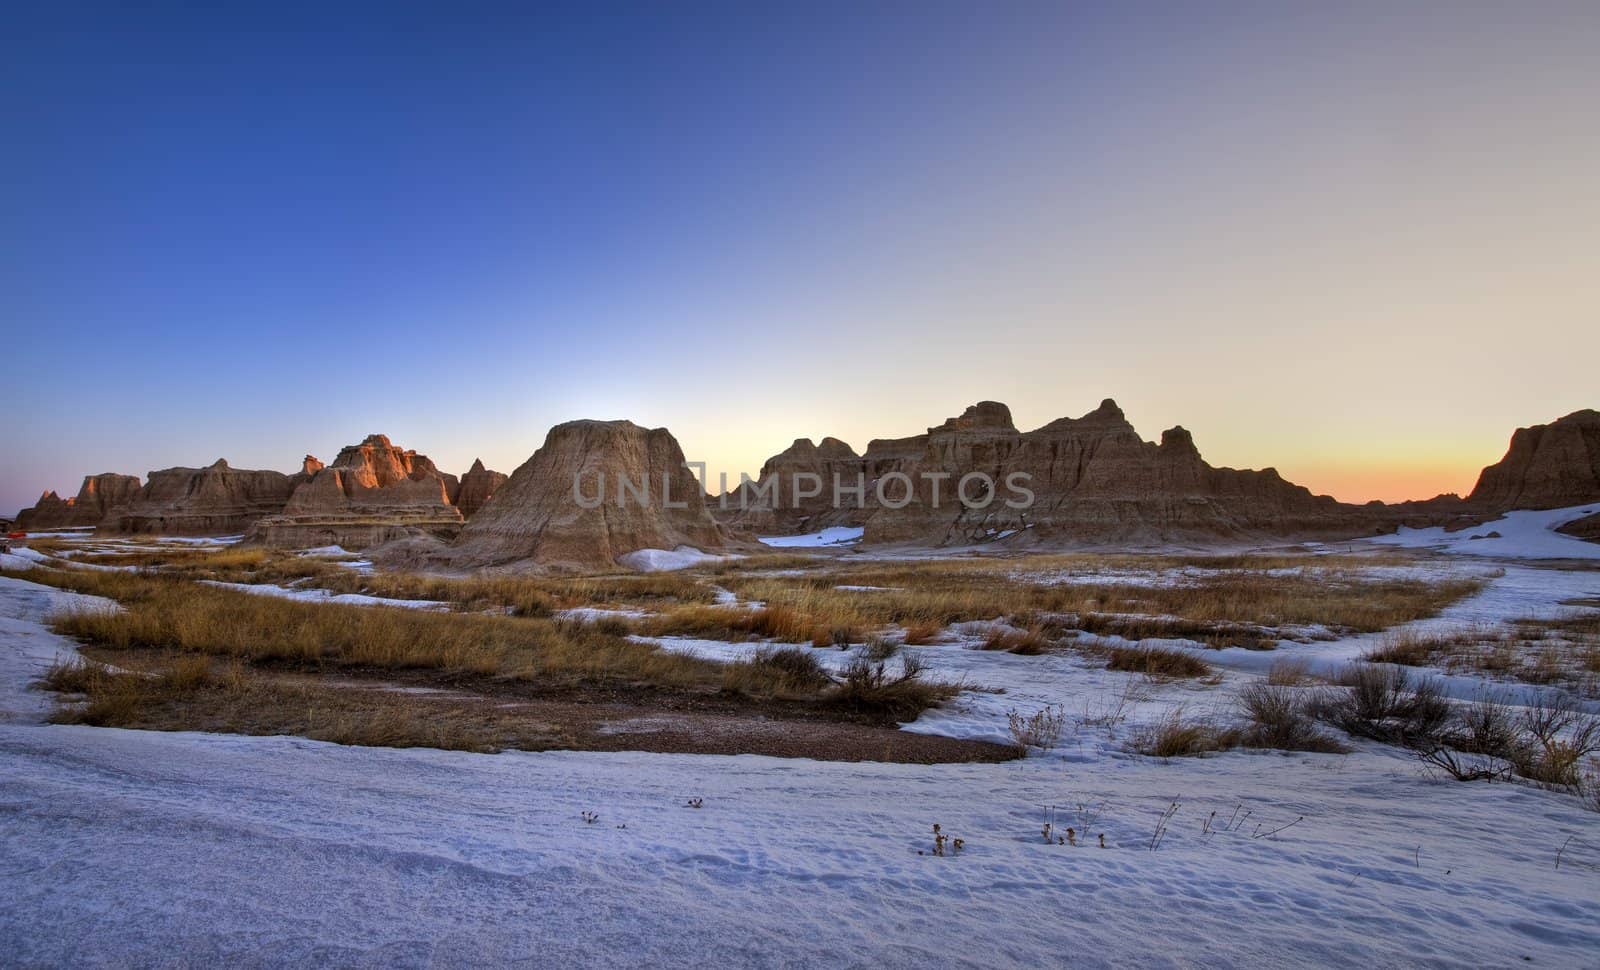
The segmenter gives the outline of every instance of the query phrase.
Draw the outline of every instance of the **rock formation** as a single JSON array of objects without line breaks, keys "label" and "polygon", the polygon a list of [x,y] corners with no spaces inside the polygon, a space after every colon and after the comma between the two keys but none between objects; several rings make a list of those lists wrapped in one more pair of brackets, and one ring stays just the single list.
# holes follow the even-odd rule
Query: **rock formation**
[{"label": "rock formation", "polygon": [[486,469],[479,458],[461,479],[458,487],[450,498],[464,518],[471,518],[509,478],[506,474]]},{"label": "rock formation", "polygon": [[186,535],[218,535],[242,533],[262,517],[282,511],[298,478],[275,471],[233,469],[222,458],[206,468],[177,467],[151,472],[145,485],[134,495],[125,511],[104,521],[101,527],[123,532]]},{"label": "rock formation", "polygon": [[76,497],[62,500],[54,491],[46,491],[34,507],[20,511],[16,527],[26,530],[39,530],[74,527],[95,526],[126,508],[140,488],[140,480],[137,476],[104,473],[85,477]]},{"label": "rock formation", "polygon": [[[727,520],[761,525],[763,515],[798,532],[822,525],[865,523],[865,541],[962,544],[1020,535],[1031,541],[1042,539],[1088,543],[1177,541],[1274,536],[1349,536],[1379,532],[1382,517],[1284,481],[1275,470],[1245,471],[1212,467],[1203,461],[1189,432],[1178,426],[1163,433],[1160,445],[1142,440],[1114,402],[1107,400],[1083,418],[1061,418],[1031,432],[1018,432],[1005,404],[982,402],[920,436],[873,440],[860,458],[852,462],[841,454],[825,466],[830,483],[823,501],[832,506],[831,473],[837,471],[848,484],[865,483],[864,496],[843,495],[850,519],[836,509],[738,510],[736,493]],[[796,445],[767,464],[774,473],[796,462]]]},{"label": "rock formation", "polygon": [[40,497],[34,506],[20,510],[15,523],[16,528],[28,531],[39,531],[64,527],[70,523],[76,511],[74,499],[62,499],[54,490],[46,490]]},{"label": "rock formation", "polygon": [[640,549],[673,549],[685,545],[706,551],[725,548],[730,536],[708,513],[700,484],[686,464],[680,446],[666,428],[646,429],[627,421],[579,420],[556,426],[533,456],[517,469],[465,526],[457,542],[443,554],[449,564],[459,567],[513,565],[540,568],[594,568],[614,565],[619,557]]},{"label": "rock formation", "polygon": [[250,531],[248,539],[271,545],[297,547],[336,545],[356,549],[422,533],[448,537],[458,532],[463,517],[451,503],[450,490],[458,485],[453,477],[442,474],[426,456],[394,446],[386,436],[374,434],[357,444],[345,447],[327,467],[307,455],[297,482],[280,513],[259,520]]},{"label": "rock formation", "polygon": [[[767,460],[754,483],[746,482],[714,501],[713,514],[730,525],[766,536],[812,531],[834,526],[856,526],[864,524],[869,513],[852,502],[837,508],[832,498],[835,476],[843,486],[853,486],[864,469],[861,458],[846,442],[826,436],[818,446],[808,438],[797,439],[789,448]],[[805,495],[815,488],[816,494]]]},{"label": "rock formation", "polygon": [[1550,423],[1515,430],[1506,454],[1498,463],[1485,467],[1467,500],[1470,505],[1489,510],[1561,508],[1600,500],[1600,412],[1585,408]]}]

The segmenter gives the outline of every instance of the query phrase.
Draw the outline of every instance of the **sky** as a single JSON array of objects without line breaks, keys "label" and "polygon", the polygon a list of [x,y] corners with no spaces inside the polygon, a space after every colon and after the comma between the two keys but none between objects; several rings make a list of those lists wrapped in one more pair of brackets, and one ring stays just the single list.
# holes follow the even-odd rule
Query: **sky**
[{"label": "sky", "polygon": [[1352,502],[1465,492],[1518,428],[1600,404],[1600,111],[1600,4],[1266,3],[480,4],[82,4],[15,6],[0,41],[0,428],[0,514],[28,505],[46,488],[72,494],[84,474],[228,462],[287,471],[378,431],[459,474],[477,457],[508,473],[528,458],[556,422],[619,417],[672,429],[690,458],[737,476],[802,436],[851,442],[919,433],[981,399],[1006,401],[1024,430],[1115,398],[1145,438],[1182,423],[1213,465],[1278,468],[1289,479]]}]

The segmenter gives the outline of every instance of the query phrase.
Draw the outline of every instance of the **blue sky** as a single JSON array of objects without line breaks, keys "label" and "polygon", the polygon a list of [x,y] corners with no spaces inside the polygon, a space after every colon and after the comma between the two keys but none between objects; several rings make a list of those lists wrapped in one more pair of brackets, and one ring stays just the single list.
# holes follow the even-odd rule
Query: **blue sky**
[{"label": "blue sky", "polygon": [[1174,4],[579,5],[62,5],[13,10],[0,75],[0,298],[9,402],[0,513],[29,503],[44,488],[72,491],[83,474],[212,462],[285,470],[378,431],[459,473],[476,457],[509,472],[563,419],[616,416],[673,428],[690,456],[737,474],[802,435],[850,440],[915,433],[981,398],[1006,400],[1026,427],[1117,397],[1147,437],[1182,421],[1214,463],[1267,466],[1346,499],[1399,498],[1461,487],[1502,449],[1511,428],[1594,404],[1596,335],[1600,144],[1591,100],[1600,80],[1600,9],[1592,5]]}]

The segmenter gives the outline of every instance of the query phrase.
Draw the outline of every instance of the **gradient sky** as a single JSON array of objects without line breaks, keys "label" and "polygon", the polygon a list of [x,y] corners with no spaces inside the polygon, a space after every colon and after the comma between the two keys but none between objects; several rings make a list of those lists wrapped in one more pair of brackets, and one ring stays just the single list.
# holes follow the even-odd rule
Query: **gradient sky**
[{"label": "gradient sky", "polygon": [[377,430],[459,474],[476,456],[509,473],[564,419],[625,417],[674,430],[689,457],[737,474],[801,436],[867,439],[917,433],[979,399],[1005,400],[1025,429],[1117,399],[1147,439],[1181,422],[1213,464],[1278,467],[1288,478],[1351,501],[1469,490],[1480,466],[1499,458],[1511,431],[1600,401],[1600,3],[1407,3],[650,5],[410,4],[106,5],[67,2],[12,6],[0,42],[0,334],[4,357],[0,513],[29,504],[44,487],[74,493],[83,474],[211,463],[290,470]]}]

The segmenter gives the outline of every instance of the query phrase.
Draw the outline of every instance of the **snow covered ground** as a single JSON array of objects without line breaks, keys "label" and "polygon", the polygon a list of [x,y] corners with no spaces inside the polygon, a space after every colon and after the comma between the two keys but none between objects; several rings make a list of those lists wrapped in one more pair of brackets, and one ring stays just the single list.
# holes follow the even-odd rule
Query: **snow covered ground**
[{"label": "snow covered ground", "polygon": [[799,548],[844,545],[859,542],[864,534],[864,527],[830,527],[815,533],[796,535],[761,537],[759,541],[766,545],[777,548]]},{"label": "snow covered ground", "polygon": [[690,546],[681,545],[672,550],[658,549],[641,549],[619,557],[618,562],[626,567],[643,572],[672,571],[740,557],[710,554]]},{"label": "snow covered ground", "polygon": [[[1224,668],[1221,684],[1150,683],[1065,653],[1026,657],[967,649],[983,632],[972,624],[943,644],[915,648],[935,672],[1005,692],[973,691],[908,727],[953,736],[1003,738],[1006,712],[1055,705],[1086,722],[1129,695],[1123,724],[1079,727],[1052,753],[1006,764],[926,766],[634,753],[475,754],[345,747],[300,739],[156,733],[42,725],[50,699],[25,685],[72,646],[42,626],[49,612],[91,600],[19,580],[0,578],[0,964],[14,965],[641,966],[1463,966],[1593,967],[1600,963],[1600,819],[1571,796],[1510,784],[1467,784],[1426,778],[1411,755],[1370,743],[1345,756],[1240,752],[1164,763],[1122,751],[1128,729],[1179,703],[1203,714],[1278,656],[1357,657],[1362,639],[1205,654]],[[1600,574],[1509,566],[1481,592],[1427,625],[1539,614],[1600,586]],[[676,640],[668,647],[715,657],[739,656],[758,645]],[[1046,844],[1039,831],[1053,812],[1058,833],[1075,826],[1080,847]],[[957,856],[932,856],[934,823],[966,844]],[[1179,806],[1158,849],[1150,848],[1163,811]],[[826,649],[815,655],[836,667],[850,654]]]},{"label": "snow covered ground", "polygon": [[1556,527],[1588,515],[1600,513],[1600,505],[1590,504],[1554,510],[1522,510],[1507,512],[1502,518],[1457,532],[1447,532],[1441,527],[1418,529],[1401,528],[1396,534],[1361,540],[1370,544],[1433,549],[1461,555],[1533,559],[1600,559],[1600,543],[1589,542],[1554,531]]},{"label": "snow covered ground", "polygon": [[428,600],[410,600],[380,597],[353,593],[336,593],[330,590],[312,587],[288,587],[271,584],[250,584],[200,580],[202,584],[235,590],[256,595],[262,595],[307,602],[322,602],[346,605],[399,607],[403,608],[444,611],[450,608],[448,603]]}]

